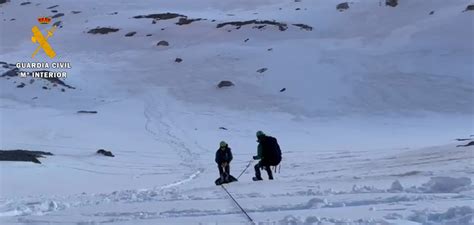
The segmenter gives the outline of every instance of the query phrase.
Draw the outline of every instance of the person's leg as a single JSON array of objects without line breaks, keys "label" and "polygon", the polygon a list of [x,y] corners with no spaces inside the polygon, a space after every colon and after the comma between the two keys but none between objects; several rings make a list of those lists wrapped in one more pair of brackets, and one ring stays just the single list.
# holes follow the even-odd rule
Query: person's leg
[{"label": "person's leg", "polygon": [[222,177],[223,173],[224,173],[223,169],[221,165],[218,165],[218,168],[220,177]]},{"label": "person's leg", "polygon": [[229,164],[227,164],[224,168],[224,180],[227,182],[229,182],[230,168]]},{"label": "person's leg", "polygon": [[229,176],[230,174],[230,166],[228,163],[225,168],[225,174],[226,172]]},{"label": "person's leg", "polygon": [[260,170],[261,169],[260,162],[258,163],[254,166],[255,172],[255,178],[258,180],[262,180]]},{"label": "person's leg", "polygon": [[270,165],[266,165],[265,168],[267,172],[269,179],[269,180],[273,180],[273,177],[271,167]]}]

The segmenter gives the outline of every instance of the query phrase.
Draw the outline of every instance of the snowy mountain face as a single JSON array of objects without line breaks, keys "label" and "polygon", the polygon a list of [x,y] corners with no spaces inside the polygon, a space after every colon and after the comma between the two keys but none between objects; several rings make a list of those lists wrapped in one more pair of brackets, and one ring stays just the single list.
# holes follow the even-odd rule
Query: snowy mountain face
[{"label": "snowy mountain face", "polygon": [[[237,182],[225,186],[256,224],[473,224],[473,146],[466,146],[473,136],[474,2],[466,0],[392,1],[369,0],[348,2],[327,0],[220,1],[216,0],[136,1],[0,0],[0,150],[22,149],[54,153],[38,159],[41,163],[0,161],[0,224],[251,224],[223,189],[213,184],[219,173],[213,158],[221,140],[228,142],[235,156],[229,170],[236,177],[249,165]],[[277,138],[284,154],[281,169],[272,180],[252,182],[257,129]],[[59,26],[47,40],[58,56],[51,60],[42,49],[31,59],[38,44],[31,41],[32,26],[37,26],[46,37],[53,24]],[[16,76],[18,71],[67,71],[67,78],[49,79]],[[15,68],[18,62],[69,62],[72,68]],[[115,158],[96,154],[99,149],[111,151]],[[50,24],[38,24],[39,17],[51,17]]]}]

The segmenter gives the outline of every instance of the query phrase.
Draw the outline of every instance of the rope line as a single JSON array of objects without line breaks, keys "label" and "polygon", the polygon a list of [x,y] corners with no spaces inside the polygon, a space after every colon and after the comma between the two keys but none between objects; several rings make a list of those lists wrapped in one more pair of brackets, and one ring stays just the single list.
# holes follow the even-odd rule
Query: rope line
[{"label": "rope line", "polygon": [[224,186],[225,185],[221,185],[221,186],[224,190],[229,196],[233,201],[240,209],[245,215],[250,222],[254,225],[255,225],[255,222],[253,220],[248,214],[241,206],[236,200]]}]

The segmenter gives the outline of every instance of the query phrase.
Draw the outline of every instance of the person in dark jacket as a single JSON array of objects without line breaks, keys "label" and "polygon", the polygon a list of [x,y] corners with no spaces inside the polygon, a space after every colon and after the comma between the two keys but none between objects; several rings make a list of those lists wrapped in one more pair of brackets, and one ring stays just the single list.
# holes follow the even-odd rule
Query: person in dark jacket
[{"label": "person in dark jacket", "polygon": [[255,177],[253,177],[253,181],[263,180],[261,176],[261,172],[260,171],[261,169],[265,169],[268,175],[269,180],[273,180],[273,176],[270,162],[264,156],[264,152],[263,143],[267,137],[265,133],[259,130],[256,134],[257,138],[257,142],[259,143],[257,147],[257,155],[252,157],[255,160],[261,160],[254,166],[255,172]]},{"label": "person in dark jacket", "polygon": [[220,176],[223,181],[227,181],[229,177],[230,173],[230,165],[229,165],[233,158],[233,156],[231,150],[226,142],[222,141],[220,143],[220,148],[216,151],[215,162],[217,163]]}]

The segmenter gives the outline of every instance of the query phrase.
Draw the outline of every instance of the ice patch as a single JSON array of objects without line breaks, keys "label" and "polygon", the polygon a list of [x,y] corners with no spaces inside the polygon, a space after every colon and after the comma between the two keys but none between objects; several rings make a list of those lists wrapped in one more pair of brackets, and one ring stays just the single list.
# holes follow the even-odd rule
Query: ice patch
[{"label": "ice patch", "polygon": [[428,182],[422,185],[419,189],[424,192],[427,193],[458,193],[464,190],[467,190],[471,184],[472,183],[470,178],[464,177],[459,178],[447,177],[432,177]]},{"label": "ice patch", "polygon": [[474,210],[469,206],[464,206],[462,207],[455,207],[449,208],[446,212],[442,213],[437,213],[429,211],[430,210],[417,211],[412,215],[407,218],[412,221],[418,222],[424,225],[448,225],[452,224],[461,225],[472,225],[474,221],[473,220]]}]

